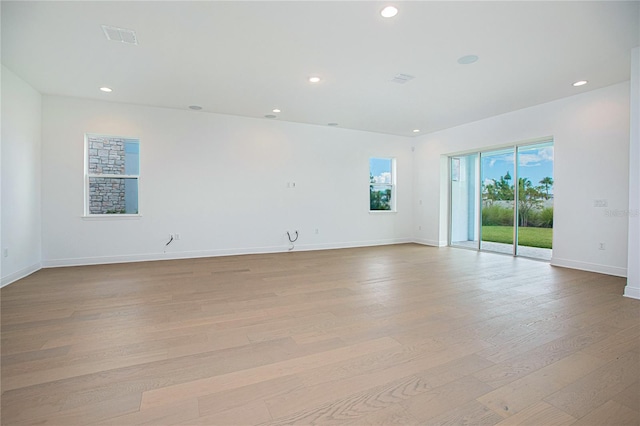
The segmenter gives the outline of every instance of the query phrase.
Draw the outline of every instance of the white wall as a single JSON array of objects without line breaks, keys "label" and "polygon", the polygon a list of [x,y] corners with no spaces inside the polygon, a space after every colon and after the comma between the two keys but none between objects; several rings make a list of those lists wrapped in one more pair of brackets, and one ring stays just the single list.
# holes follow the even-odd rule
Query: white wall
[{"label": "white wall", "polygon": [[[607,215],[607,212],[628,210],[629,164],[629,83],[623,83],[601,89],[422,136],[416,145],[415,212],[416,228],[421,225],[422,231],[416,231],[417,240],[426,244],[443,245],[447,244],[447,188],[446,155],[477,149],[484,149],[552,136],[555,142],[554,187],[554,245],[552,264],[622,276],[626,276],[627,256],[627,233],[628,223],[627,216]],[[594,208],[594,200],[607,199],[607,208]],[[599,250],[599,242],[604,242],[607,250]]]},{"label": "white wall", "polygon": [[629,184],[628,255],[628,266],[627,285],[625,289],[625,296],[636,298],[640,299],[640,200],[640,46],[632,50],[630,115],[631,119],[630,132],[629,165]]},{"label": "white wall", "polygon": [[[1,114],[2,119],[1,134],[1,183],[2,193],[1,230],[1,250],[0,287],[40,269],[41,263],[41,95],[9,70],[3,66],[1,81],[2,97]],[[8,256],[4,258],[5,248],[8,252]]]},{"label": "white wall", "polygon": [[[412,237],[412,162],[411,139],[372,133],[259,119],[47,96],[43,100],[43,230],[43,265],[48,266],[260,252],[286,251],[289,246],[285,231],[300,230],[296,250],[368,245],[410,241]],[[140,219],[83,219],[83,145],[85,132],[136,137],[141,141]],[[398,214],[368,214],[368,161],[371,156],[397,158]],[[169,233],[178,233],[182,236],[163,252]],[[287,188],[287,182],[295,182],[296,188]]]}]

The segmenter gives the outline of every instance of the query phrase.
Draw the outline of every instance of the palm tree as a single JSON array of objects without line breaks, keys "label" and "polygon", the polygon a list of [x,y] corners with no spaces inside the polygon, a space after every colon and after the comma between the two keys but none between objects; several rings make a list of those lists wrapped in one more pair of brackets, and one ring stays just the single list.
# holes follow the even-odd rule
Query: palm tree
[{"label": "palm tree", "polygon": [[549,191],[550,187],[552,187],[554,182],[552,178],[550,177],[544,177],[539,183],[544,187],[545,195],[545,199],[549,199]]}]

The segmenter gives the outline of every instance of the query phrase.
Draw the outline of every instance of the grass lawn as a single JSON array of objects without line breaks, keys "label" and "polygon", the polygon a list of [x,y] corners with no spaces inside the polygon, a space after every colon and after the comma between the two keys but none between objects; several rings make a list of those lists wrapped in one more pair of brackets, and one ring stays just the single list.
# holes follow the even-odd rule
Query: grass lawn
[{"label": "grass lawn", "polygon": [[[553,228],[544,228],[522,227],[519,230],[518,244],[522,246],[545,248],[552,248],[552,238]],[[482,239],[483,241],[513,244],[513,227],[509,226],[482,226]]]}]

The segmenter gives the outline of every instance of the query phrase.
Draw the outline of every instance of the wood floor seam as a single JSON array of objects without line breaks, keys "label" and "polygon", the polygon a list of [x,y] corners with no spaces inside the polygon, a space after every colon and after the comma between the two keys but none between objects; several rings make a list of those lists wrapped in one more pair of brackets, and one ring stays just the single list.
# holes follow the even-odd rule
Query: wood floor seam
[{"label": "wood floor seam", "polygon": [[341,424],[352,425],[501,425],[563,426],[640,425],[640,302],[623,297],[625,279],[551,266],[545,262],[455,249],[402,244],[377,247],[45,269],[0,289],[0,425],[8,425],[220,425]]}]

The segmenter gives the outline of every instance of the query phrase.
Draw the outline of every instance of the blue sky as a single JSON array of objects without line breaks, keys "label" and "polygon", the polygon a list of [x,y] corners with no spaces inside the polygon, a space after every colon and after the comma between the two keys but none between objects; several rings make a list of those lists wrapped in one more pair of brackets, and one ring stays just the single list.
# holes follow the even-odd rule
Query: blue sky
[{"label": "blue sky", "polygon": [[374,176],[379,176],[385,172],[391,173],[391,160],[382,158],[370,158],[370,173]]},{"label": "blue sky", "polygon": [[[553,178],[553,146],[549,145],[543,146],[537,145],[532,148],[520,148],[518,159],[519,167],[519,178],[528,178],[534,186],[538,186],[540,181],[547,176]],[[513,152],[502,152],[495,155],[483,154],[483,180],[492,179],[499,180],[500,176],[504,176],[507,171],[513,178],[514,172],[514,167]],[[550,189],[550,193],[554,192]]]}]

